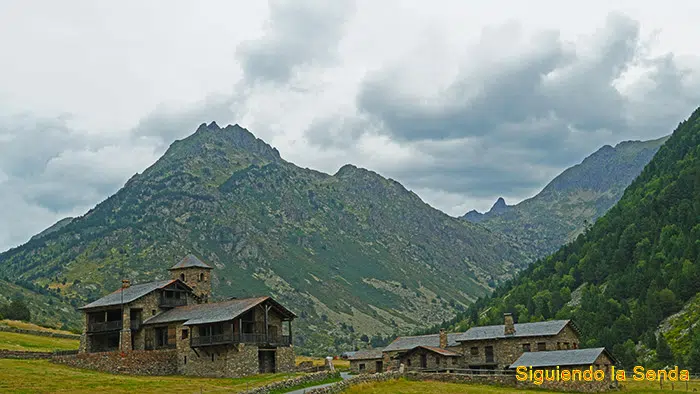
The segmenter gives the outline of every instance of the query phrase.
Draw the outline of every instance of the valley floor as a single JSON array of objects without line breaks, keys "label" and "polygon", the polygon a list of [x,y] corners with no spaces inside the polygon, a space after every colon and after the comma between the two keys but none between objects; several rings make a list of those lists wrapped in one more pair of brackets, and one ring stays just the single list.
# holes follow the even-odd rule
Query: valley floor
[{"label": "valley floor", "polygon": [[276,381],[290,378],[298,374],[267,374],[238,379],[202,378],[187,376],[174,376],[160,377],[116,375],[88,370],[78,369],[52,363],[46,360],[30,360],[0,359],[0,392],[25,393],[129,393],[137,392],[142,393],[179,393],[238,392],[270,383]]},{"label": "valley floor", "polygon": [[[485,385],[435,382],[424,381],[419,382],[401,379],[397,380],[378,383],[368,383],[355,386],[344,392],[350,394],[386,394],[390,393],[413,394],[470,394],[474,393],[497,394],[520,394],[526,392],[545,394],[557,392],[538,390],[526,390]],[[645,394],[672,393],[686,392],[685,382],[675,382],[672,390],[670,382],[665,382],[662,390],[657,382],[627,382],[620,392],[625,393]],[[688,392],[700,391],[700,381],[696,380],[688,383]]]}]

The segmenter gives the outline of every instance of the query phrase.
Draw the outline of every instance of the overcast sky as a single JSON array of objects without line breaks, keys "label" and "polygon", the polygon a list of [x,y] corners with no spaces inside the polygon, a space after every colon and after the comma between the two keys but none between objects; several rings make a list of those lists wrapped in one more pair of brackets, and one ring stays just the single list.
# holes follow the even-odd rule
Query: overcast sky
[{"label": "overcast sky", "polygon": [[0,251],[18,245],[62,217],[81,214],[119,189],[130,176],[152,164],[174,140],[190,135],[199,124],[214,120],[220,125],[238,123],[280,150],[283,159],[332,174],[346,162],[368,168],[401,182],[432,205],[456,217],[473,208],[486,211],[500,195],[511,204],[533,195],[557,174],[606,144],[666,136],[700,104],[700,23],[700,1],[675,2],[590,0],[585,2],[543,1],[390,0],[188,1],[52,1],[0,0]]}]

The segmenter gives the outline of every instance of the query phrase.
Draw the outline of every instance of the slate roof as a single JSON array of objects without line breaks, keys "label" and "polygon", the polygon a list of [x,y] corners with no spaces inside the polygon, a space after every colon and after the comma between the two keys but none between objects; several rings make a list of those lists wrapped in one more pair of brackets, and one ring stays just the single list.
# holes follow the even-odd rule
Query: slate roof
[{"label": "slate roof", "polygon": [[199,268],[212,269],[212,267],[206,264],[199,259],[195,256],[191,254],[186,256],[176,264],[169,269],[171,270],[185,268],[190,268],[195,267]]},{"label": "slate roof", "polygon": [[562,366],[587,365],[593,364],[603,351],[613,362],[617,362],[603,346],[599,348],[564,350],[550,351],[525,352],[508,368],[516,368],[519,366],[531,367],[536,368]]},{"label": "slate roof", "polygon": [[[156,281],[132,285],[125,289],[121,288],[112,293],[107,295],[78,309],[89,309],[116,305],[120,305],[122,302],[126,304],[136,300],[158,289],[161,289],[175,282],[177,282],[187,287],[184,283],[178,280],[169,279],[169,280]],[[123,299],[122,296],[122,289],[123,291]]]},{"label": "slate roof", "polygon": [[221,302],[189,305],[187,306],[177,307],[148,319],[143,322],[144,325],[176,322],[184,322],[184,325],[195,325],[228,321],[233,319],[266,300],[270,300],[282,313],[288,317],[296,317],[296,315],[279,304],[267,296],[261,297],[238,299],[233,299]]},{"label": "slate roof", "polygon": [[451,357],[461,357],[461,354],[445,349],[437,347],[427,346],[419,346],[413,349],[414,350],[421,348],[444,356]]},{"label": "slate roof", "polygon": [[567,324],[571,323],[574,330],[578,331],[570,320],[554,320],[550,321],[538,322],[530,323],[514,324],[515,332],[513,335],[504,335],[504,325],[472,327],[464,333],[459,336],[456,340],[460,342],[465,341],[489,339],[498,339],[516,337],[548,336],[557,335]]},{"label": "slate roof", "polygon": [[[427,346],[439,348],[439,334],[430,334],[432,335],[412,336],[408,336],[398,337],[385,348],[384,351],[398,351],[409,350],[419,346]],[[457,339],[462,333],[448,333],[447,336],[448,342],[447,347],[459,346]]]},{"label": "slate roof", "polygon": [[348,357],[348,360],[359,360],[382,359],[382,349],[368,349],[354,352],[354,354]]}]

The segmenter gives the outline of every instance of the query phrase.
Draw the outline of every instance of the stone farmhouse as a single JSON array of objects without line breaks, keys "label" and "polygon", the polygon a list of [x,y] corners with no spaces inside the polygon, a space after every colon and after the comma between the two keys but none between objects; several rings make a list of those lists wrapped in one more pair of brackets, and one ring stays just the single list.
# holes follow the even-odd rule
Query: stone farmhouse
[{"label": "stone farmhouse", "polygon": [[[211,302],[211,267],[192,255],[188,255],[170,269],[171,279],[131,285],[126,280],[120,289],[80,308],[84,315],[84,326],[79,352],[85,354],[100,352],[121,352],[153,362],[171,363],[161,369],[187,375],[227,377],[236,377],[259,373],[292,371],[295,367],[295,358],[292,343],[292,320],[297,316],[268,296]],[[163,352],[168,357],[151,357],[158,352]]]},{"label": "stone farmhouse", "polygon": [[531,362],[541,366],[561,365],[565,361],[571,365],[595,365],[606,369],[615,363],[614,359],[604,348],[592,349],[579,349],[579,331],[571,320],[557,320],[541,322],[515,324],[511,314],[505,313],[503,325],[473,327],[463,333],[447,333],[442,329],[439,334],[399,337],[383,349],[359,352],[350,358],[351,370],[358,372],[370,372],[392,370],[398,370],[402,364],[407,369],[419,369],[449,371],[462,369],[487,371],[492,370],[505,370],[523,363]]}]

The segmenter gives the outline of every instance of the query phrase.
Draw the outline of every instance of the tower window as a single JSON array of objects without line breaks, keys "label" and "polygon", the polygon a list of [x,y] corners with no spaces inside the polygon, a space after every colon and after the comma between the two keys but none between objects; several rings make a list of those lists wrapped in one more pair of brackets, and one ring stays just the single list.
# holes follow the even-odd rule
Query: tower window
[{"label": "tower window", "polygon": [[180,279],[184,282],[185,280],[185,276],[183,272],[181,275],[180,273]]},{"label": "tower window", "polygon": [[204,281],[204,273],[200,273],[199,276],[199,281]]}]

